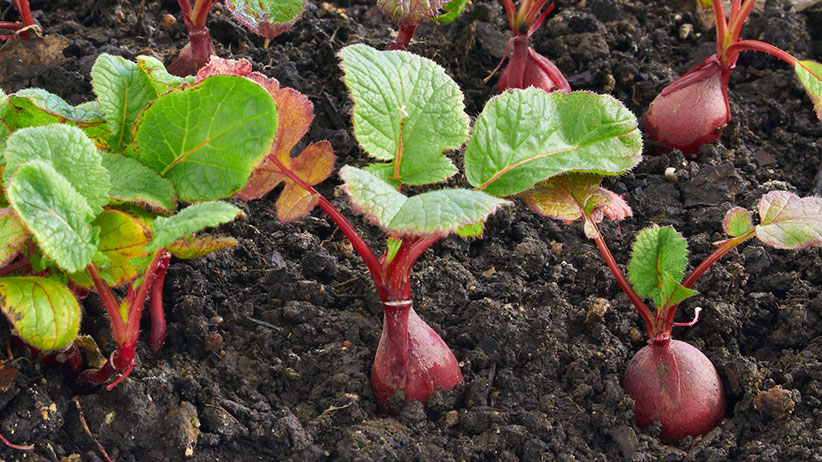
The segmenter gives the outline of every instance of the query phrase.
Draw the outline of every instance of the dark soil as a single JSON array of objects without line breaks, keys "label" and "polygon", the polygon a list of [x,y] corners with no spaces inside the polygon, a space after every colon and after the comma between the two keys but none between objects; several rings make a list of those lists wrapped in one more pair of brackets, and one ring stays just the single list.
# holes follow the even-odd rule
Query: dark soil
[{"label": "dark soil", "polygon": [[[20,371],[0,397],[0,433],[14,442],[36,445],[30,452],[0,448],[0,460],[99,461],[100,451],[81,426],[81,414],[103,448],[118,462],[181,460],[211,461],[328,460],[355,461],[521,461],[564,460],[821,461],[822,457],[822,265],[819,251],[784,252],[753,243],[729,255],[696,285],[702,294],[683,305],[679,320],[689,320],[696,305],[705,309],[696,327],[675,329],[674,335],[699,347],[716,365],[728,393],[728,414],[715,431],[672,448],[657,441],[654,428],[639,430],[632,421],[632,402],[619,385],[630,357],[646,343],[640,320],[578,225],[568,226],[532,215],[523,205],[500,211],[488,222],[484,239],[447,238],[426,253],[414,269],[414,307],[454,350],[465,376],[465,388],[433,397],[427,407],[410,402],[393,418],[378,413],[369,384],[369,371],[381,331],[382,311],[364,265],[320,210],[294,224],[280,225],[272,209],[276,194],[244,205],[248,216],[218,230],[239,240],[239,246],[198,260],[172,262],[164,296],[170,328],[165,350],[155,355],[141,344],[134,373],[110,392],[101,389],[77,398],[60,371],[27,360],[22,349],[9,352],[24,359],[4,365]],[[634,218],[602,228],[618,261],[626,264],[637,231],[651,223],[674,226],[688,238],[694,261],[704,258],[722,236],[720,218],[734,203],[751,209],[765,191],[786,188],[803,196],[822,192],[814,180],[820,164],[822,126],[789,66],[765,55],[743,54],[731,80],[732,121],[718,145],[702,147],[700,162],[686,162],[680,153],[648,158],[632,173],[607,183],[633,206]],[[639,115],[662,87],[713,51],[713,31],[699,24],[692,1],[658,2],[650,0],[560,0],[552,20],[533,38],[536,49],[555,61],[574,88],[611,93]],[[251,58],[256,69],[310,96],[318,115],[306,141],[331,140],[341,165],[366,163],[351,134],[349,101],[335,54],[346,44],[360,41],[385,49],[393,29],[370,0],[311,3],[293,30],[273,40],[267,50],[218,6],[208,22],[220,56]],[[7,93],[28,86],[42,87],[76,104],[91,98],[90,67],[102,52],[130,57],[150,53],[169,60],[187,39],[175,1],[147,0],[143,29],[136,31],[138,0],[32,0],[35,17],[47,33],[66,38],[49,59],[21,63],[11,41],[0,52],[0,82]],[[454,25],[421,25],[410,50],[440,62],[464,89],[468,112],[476,116],[495,90],[481,80],[499,61],[509,34],[500,2],[477,0]],[[796,14],[784,1],[768,1],[747,25],[742,35],[767,41],[803,58],[822,60],[822,7]],[[108,352],[112,349],[105,312],[90,296],[82,328]],[[345,198],[334,196],[335,179],[320,189],[351,217]],[[381,246],[378,231],[355,218],[375,247]],[[161,29],[162,14],[175,14],[179,24]],[[0,346],[9,344],[8,324],[0,320]],[[677,170],[673,182],[663,175],[668,166]],[[10,8],[4,19],[17,18]]]}]

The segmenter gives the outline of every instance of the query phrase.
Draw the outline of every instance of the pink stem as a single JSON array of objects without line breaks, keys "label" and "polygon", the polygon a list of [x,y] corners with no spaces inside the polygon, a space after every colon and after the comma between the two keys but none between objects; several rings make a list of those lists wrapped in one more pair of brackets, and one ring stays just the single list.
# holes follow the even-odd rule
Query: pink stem
[{"label": "pink stem", "polygon": [[133,363],[136,351],[136,340],[122,345],[118,345],[118,349],[111,354],[108,361],[100,369],[89,369],[80,374],[77,381],[81,387],[90,387],[100,385],[106,382],[118,371],[125,371],[123,375],[109,387],[106,389],[110,391],[111,387],[122,381],[133,369]]},{"label": "pink stem", "polygon": [[131,285],[127,296],[128,309],[126,330],[127,334],[126,340],[136,342],[139,335],[139,330],[140,320],[147,296],[149,287],[153,284],[158,268],[167,252],[163,249],[159,249],[155,253],[152,261],[145,273],[142,281],[136,290],[132,291]]},{"label": "pink stem", "polygon": [[700,307],[696,307],[694,311],[694,317],[690,322],[676,323],[672,323],[672,326],[679,327],[690,327],[694,325],[698,322],[699,318],[699,315],[702,309]]},{"label": "pink stem", "polygon": [[731,31],[731,44],[735,43],[738,39],[745,21],[749,15],[755,3],[755,0],[746,0],[739,11],[735,15],[732,11],[729,27]]},{"label": "pink stem", "polygon": [[717,55],[721,56],[726,46],[726,37],[728,24],[727,23],[722,2],[722,0],[713,0],[712,3],[714,10],[717,35]]},{"label": "pink stem", "polygon": [[[547,17],[554,9],[554,5],[552,2],[548,7],[535,21],[531,22],[533,18],[530,14],[526,18],[526,24],[530,24],[528,28],[527,33],[528,37],[532,36],[539,28]],[[546,0],[540,0],[539,7],[540,9],[548,1]],[[535,13],[539,11],[539,8],[532,11]]]},{"label": "pink stem", "polygon": [[165,278],[171,256],[168,252],[161,260],[157,268],[156,275],[150,290],[150,297],[151,331],[149,337],[149,346],[156,352],[160,351],[163,347],[166,334],[166,323],[164,313],[162,296]]},{"label": "pink stem", "polygon": [[389,44],[389,50],[407,50],[411,39],[418,25],[419,24],[413,24],[411,25],[400,25],[398,31],[397,37]]},{"label": "pink stem", "polygon": [[34,449],[34,445],[20,445],[14,444],[12,443],[8,440],[1,434],[0,435],[0,441],[1,441],[7,446],[13,449],[25,451],[29,451]]},{"label": "pink stem", "polygon": [[127,337],[126,327],[123,322],[119,309],[119,304],[110,288],[100,276],[94,264],[90,264],[87,268],[97,291],[106,310],[109,317],[113,336],[118,345],[122,344],[126,341]]},{"label": "pink stem", "polygon": [[727,48],[725,52],[726,56],[737,55],[744,50],[758,51],[766,53],[776,57],[786,62],[792,66],[794,66],[798,60],[788,53],[772,45],[756,40],[741,40],[734,43]]}]

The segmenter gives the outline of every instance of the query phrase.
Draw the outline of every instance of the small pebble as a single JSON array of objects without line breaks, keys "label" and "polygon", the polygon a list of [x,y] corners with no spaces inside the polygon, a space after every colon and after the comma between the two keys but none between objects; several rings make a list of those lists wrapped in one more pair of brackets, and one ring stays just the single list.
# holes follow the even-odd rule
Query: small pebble
[{"label": "small pebble", "polygon": [[691,34],[692,33],[694,28],[692,24],[687,23],[680,25],[679,32],[679,37],[682,41],[683,40],[687,39]]},{"label": "small pebble", "polygon": [[223,344],[223,340],[222,336],[218,333],[209,334],[205,337],[204,344],[204,349],[208,352],[216,351],[221,348]]},{"label": "small pebble", "polygon": [[677,179],[677,173],[675,168],[673,167],[667,167],[664,173],[665,178],[669,181],[676,181]]},{"label": "small pebble", "polygon": [[640,343],[642,340],[642,335],[638,328],[631,328],[628,333],[628,336],[631,342],[637,344],[635,343]]},{"label": "small pebble", "polygon": [[163,14],[160,21],[158,25],[161,30],[165,32],[171,27],[177,24],[177,20],[173,15],[169,14]]},{"label": "small pebble", "polygon": [[786,417],[793,412],[795,405],[791,392],[777,385],[765,391],[759,392],[753,401],[754,408],[764,415],[773,419],[780,419]]},{"label": "small pebble", "polygon": [[446,428],[450,428],[456,426],[459,422],[459,413],[455,410],[451,410],[446,413],[445,418],[445,424]]},{"label": "small pebble", "polygon": [[594,300],[586,315],[585,323],[591,323],[598,322],[603,320],[610,306],[610,304],[608,300],[604,298],[598,298]]}]

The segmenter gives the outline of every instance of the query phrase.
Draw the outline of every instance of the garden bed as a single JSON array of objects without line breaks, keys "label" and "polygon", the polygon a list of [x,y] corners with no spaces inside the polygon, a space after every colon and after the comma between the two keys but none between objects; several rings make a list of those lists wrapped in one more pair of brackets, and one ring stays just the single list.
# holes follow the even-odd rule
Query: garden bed
[{"label": "garden bed", "polygon": [[[628,360],[645,342],[641,321],[578,224],[570,227],[533,215],[522,205],[505,208],[488,220],[483,239],[444,238],[418,261],[412,283],[416,310],[453,349],[465,375],[465,387],[433,396],[427,407],[410,402],[393,418],[378,413],[368,376],[381,331],[382,310],[363,263],[320,210],[287,226],[276,221],[273,194],[243,206],[248,216],[218,230],[239,240],[239,246],[192,261],[171,261],[164,298],[170,329],[165,349],[157,355],[140,343],[135,371],[110,392],[100,389],[73,400],[72,384],[57,370],[23,359],[3,366],[19,370],[12,383],[0,382],[0,433],[15,443],[35,444],[33,452],[0,448],[2,460],[100,461],[100,451],[81,425],[81,413],[90,430],[112,458],[120,462],[178,460],[221,460],[462,461],[623,460],[822,460],[822,263],[819,249],[787,253],[751,243],[728,255],[695,286],[701,293],[683,304],[679,320],[689,320],[696,305],[704,309],[694,328],[675,328],[674,335],[699,347],[716,365],[728,394],[728,415],[714,431],[673,448],[658,441],[653,428],[640,431],[633,423],[632,402],[619,385]],[[601,226],[618,262],[626,265],[635,235],[648,224],[673,225],[688,238],[693,260],[706,256],[723,236],[720,219],[733,204],[752,209],[764,192],[784,188],[804,196],[822,193],[819,179],[822,127],[792,70],[773,57],[743,53],[731,79],[732,121],[717,146],[703,146],[699,162],[687,162],[679,152],[646,159],[631,173],[605,183],[626,198],[635,214],[620,224]],[[557,11],[532,41],[536,49],[556,62],[573,88],[611,94],[640,115],[662,87],[713,53],[714,33],[700,24],[693,1],[558,0]],[[7,42],[0,51],[0,85],[7,93],[29,86],[43,87],[75,104],[91,99],[90,68],[100,52],[132,58],[145,53],[169,60],[188,39],[174,0],[148,1],[141,29],[137,27],[139,1],[111,0],[32,1],[35,18],[52,39]],[[257,70],[309,96],[318,115],[304,142],[329,139],[338,157],[337,165],[366,163],[351,131],[351,104],[335,54],[348,43],[363,42],[385,50],[394,29],[371,2],[312,2],[292,30],[274,39],[267,49],[218,6],[208,22],[219,56],[250,59]],[[465,91],[467,112],[475,117],[495,91],[494,81],[482,82],[501,57],[509,35],[501,2],[475,1],[454,25],[421,25],[409,50],[439,62]],[[783,1],[767,1],[742,32],[747,37],[763,39],[802,58],[822,60],[822,4],[798,14]],[[107,353],[113,348],[105,312],[93,295],[86,301],[82,331],[93,335]],[[350,217],[355,217],[334,176],[319,189]],[[374,248],[382,247],[377,230],[357,218]],[[8,324],[0,320],[0,345],[9,345]],[[177,16],[177,25],[162,18],[167,12]]]}]

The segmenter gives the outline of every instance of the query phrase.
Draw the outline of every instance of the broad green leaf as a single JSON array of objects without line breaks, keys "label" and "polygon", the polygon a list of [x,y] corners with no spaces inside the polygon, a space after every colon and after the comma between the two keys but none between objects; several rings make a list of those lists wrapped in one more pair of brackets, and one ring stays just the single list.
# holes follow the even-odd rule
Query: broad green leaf
[{"label": "broad green leaf", "polygon": [[6,183],[15,172],[19,165],[36,160],[49,164],[72,185],[73,189],[83,196],[96,214],[102,211],[102,206],[109,202],[111,185],[108,172],[102,165],[102,159],[95,145],[80,129],[66,125],[53,124],[45,126],[20,129],[9,137],[5,154],[6,166],[4,176]]},{"label": "broad green leaf", "polygon": [[270,150],[276,133],[277,113],[275,102],[261,86],[243,77],[217,75],[206,79],[195,85],[177,89],[163,95],[141,114],[137,121],[135,139],[139,160],[174,183],[179,199],[188,202],[220,199],[234,194],[244,186],[253,170]]},{"label": "broad green leaf", "polygon": [[[144,258],[148,255],[143,249],[151,239],[151,231],[137,219],[119,210],[108,209],[103,211],[92,224],[100,229],[99,238],[99,250],[107,259],[106,263],[98,265],[99,274],[108,281],[110,286],[115,287],[123,285],[137,277],[141,270],[131,262],[135,259]],[[84,287],[93,287],[93,282],[87,271],[82,271],[71,275],[72,280]]]},{"label": "broad green leaf", "polygon": [[435,21],[442,23],[451,23],[458,19],[465,9],[468,0],[452,0],[441,8],[446,12],[432,18]]},{"label": "broad green leaf", "polygon": [[466,146],[465,157],[466,177],[472,185],[490,194],[504,196],[519,193],[553,176],[570,171],[597,173],[601,175],[614,175],[626,172],[641,160],[642,143],[635,116],[618,101],[610,96],[583,92],[566,93],[560,92],[547,93],[534,87],[529,89],[507,91],[491,100],[485,107],[475,124],[472,137]]},{"label": "broad green leaf", "polygon": [[189,259],[198,258],[220,249],[237,246],[237,239],[223,237],[223,238],[210,236],[197,238],[188,236],[177,240],[165,248],[176,257],[182,259]]},{"label": "broad green leaf", "polygon": [[[631,209],[621,196],[599,186],[602,179],[601,175],[582,173],[568,173],[553,177],[520,194],[519,197],[536,212],[542,215],[569,223],[580,220],[585,221],[584,230],[588,238],[596,238],[598,234],[597,229],[590,222],[599,223],[606,217],[619,222],[632,214]],[[590,221],[584,219],[585,215],[589,217]]]},{"label": "broad green leaf", "polygon": [[9,183],[7,193],[10,203],[17,214],[37,240],[38,245],[46,256],[64,270],[74,272],[84,269],[92,260],[97,251],[97,235],[90,225],[94,218],[95,214],[85,198],[72,187],[71,183],[43,161],[36,160],[20,165]]},{"label": "broad green leaf", "polygon": [[30,241],[31,237],[25,226],[14,213],[10,208],[2,208],[0,211],[0,268],[4,267],[13,261],[27,245]]},{"label": "broad green leaf", "polygon": [[740,207],[734,207],[727,212],[722,221],[723,228],[726,233],[732,237],[738,237],[748,233],[754,230],[751,215],[748,211]]},{"label": "broad green leaf", "polygon": [[426,1],[408,0],[377,0],[377,5],[382,12],[393,22],[399,25],[416,25],[424,21],[437,15],[439,9],[445,6],[449,0],[430,0]]},{"label": "broad green leaf", "polygon": [[52,280],[39,277],[0,277],[0,307],[13,325],[19,336],[34,347],[50,351],[61,349],[71,343],[78,334],[81,317],[81,311],[78,301],[69,289]]},{"label": "broad green leaf", "polygon": [[290,29],[302,13],[306,0],[226,0],[226,6],[235,18],[255,33],[266,38],[271,39]]},{"label": "broad green leaf", "polygon": [[171,245],[177,240],[206,228],[226,223],[243,214],[240,209],[228,203],[218,201],[216,202],[204,202],[190,206],[170,217],[158,217],[154,222],[154,234],[151,242],[145,250],[151,254],[158,249]]},{"label": "broad green leaf", "polygon": [[479,191],[460,189],[450,189],[427,192],[409,198],[403,195],[387,183],[365,171],[346,165],[340,171],[340,175],[344,182],[344,187],[355,208],[364,213],[369,219],[388,231],[393,231],[403,235],[446,235],[462,227],[483,221],[499,207],[510,203]]},{"label": "broad green leaf", "polygon": [[175,207],[175,191],[172,183],[161,177],[155,172],[134,159],[117,154],[103,154],[102,159],[102,164],[109,173],[111,180],[110,198],[114,200],[144,205],[163,212],[171,212]]},{"label": "broad green leaf", "polygon": [[464,238],[471,237],[480,237],[483,232],[484,225],[481,221],[473,224],[463,226],[457,229],[456,231],[459,236]]},{"label": "broad green leaf", "polygon": [[663,279],[662,288],[662,292],[664,299],[664,304],[658,306],[671,306],[679,303],[686,299],[698,294],[698,291],[685,287],[675,280],[670,274],[666,273]]},{"label": "broad green leaf", "polygon": [[446,150],[459,148],[469,136],[469,122],[464,110],[463,97],[456,83],[433,61],[402,51],[379,51],[364,45],[351,45],[340,52],[345,83],[351,92],[354,103],[353,124],[356,139],[368,154],[380,160],[391,161],[386,165],[376,165],[366,170],[382,179],[412,185],[436,183],[451,177],[457,171],[452,162],[442,154]]},{"label": "broad green leaf", "polygon": [[687,262],[687,242],[680,234],[671,227],[661,227],[655,226],[641,230],[633,247],[633,254],[628,266],[628,278],[639,296],[652,298],[657,307],[661,309],[664,305],[665,301],[672,297],[678,286],[664,283],[669,276],[677,284],[682,280]]},{"label": "broad green leaf", "polygon": [[111,150],[119,152],[132,141],[132,128],[139,113],[156,99],[158,95],[147,74],[141,70],[137,64],[120,57],[106,54],[102,54],[97,59],[91,70],[93,90],[97,97],[101,109],[105,115],[108,129],[110,133],[109,140],[109,146]]},{"label": "broad green leaf", "polygon": [[759,206],[760,223],[756,228],[756,236],[765,244],[782,249],[799,249],[807,247],[822,245],[822,197],[810,197],[800,198],[795,194],[785,191],[774,191],[762,196]]},{"label": "broad green leaf", "polygon": [[170,90],[178,87],[187,81],[184,78],[170,74],[160,60],[151,56],[141,55],[136,58],[138,67],[146,74],[157,95],[160,95]]},{"label": "broad green leaf", "polygon": [[87,102],[74,107],[58,96],[41,89],[27,87],[10,96],[10,104],[15,108],[14,115],[10,114],[7,121],[9,128],[14,129],[41,126],[56,123],[66,124],[78,127],[97,142],[107,133],[104,117],[96,101]]},{"label": "broad green leaf", "polygon": [[818,118],[822,121],[822,64],[812,61],[797,61],[794,67],[796,73],[800,81],[807,91],[813,103]]},{"label": "broad green leaf", "polygon": [[3,156],[3,150],[5,149],[6,141],[10,133],[9,125],[10,121],[8,120],[13,113],[13,108],[9,102],[8,96],[0,88],[0,163],[4,163]]}]

